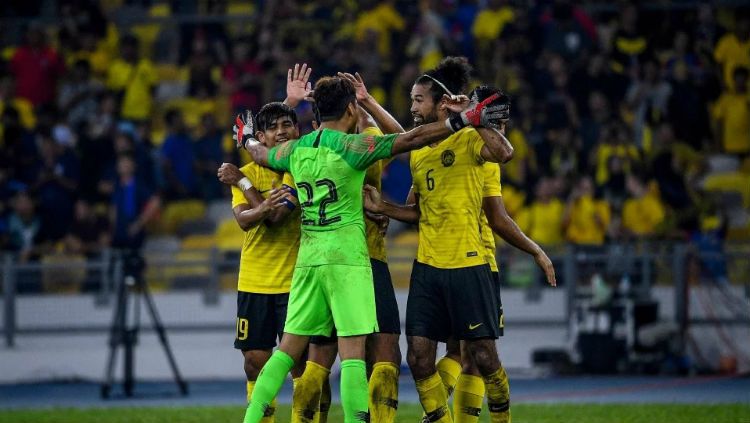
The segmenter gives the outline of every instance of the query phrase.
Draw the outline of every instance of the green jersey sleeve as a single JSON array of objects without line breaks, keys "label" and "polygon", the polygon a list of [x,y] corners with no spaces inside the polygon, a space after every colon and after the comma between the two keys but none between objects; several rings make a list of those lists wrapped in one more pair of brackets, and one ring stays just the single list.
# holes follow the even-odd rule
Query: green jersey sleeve
[{"label": "green jersey sleeve", "polygon": [[293,141],[289,141],[269,149],[267,155],[267,160],[271,168],[275,170],[288,172],[290,169],[290,158],[292,153],[298,144],[298,139]]},{"label": "green jersey sleeve", "polygon": [[400,134],[392,134],[380,136],[364,133],[362,134],[352,134],[344,137],[342,145],[343,150],[340,156],[354,168],[360,170],[365,170],[370,166],[380,160],[391,157],[392,148],[396,138]]}]

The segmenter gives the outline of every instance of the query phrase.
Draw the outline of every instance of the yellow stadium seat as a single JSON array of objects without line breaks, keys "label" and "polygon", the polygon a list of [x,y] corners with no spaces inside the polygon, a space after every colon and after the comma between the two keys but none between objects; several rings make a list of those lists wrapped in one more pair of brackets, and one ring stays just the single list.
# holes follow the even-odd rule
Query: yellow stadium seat
[{"label": "yellow stadium seat", "polygon": [[42,257],[41,262],[44,265],[56,265],[65,264],[64,268],[56,266],[53,268],[43,268],[42,273],[42,281],[44,292],[53,293],[79,293],[86,276],[86,258],[82,255],[57,252],[46,255]]},{"label": "yellow stadium seat", "polygon": [[214,234],[208,235],[191,235],[184,238],[181,245],[182,250],[194,250],[198,249],[207,250],[212,248],[216,246],[216,238]]},{"label": "yellow stadium seat", "polygon": [[167,204],[162,213],[157,232],[170,234],[175,233],[183,223],[191,220],[195,220],[204,218],[206,213],[206,206],[204,202],[197,200],[181,200]]},{"label": "yellow stadium seat", "polygon": [[216,244],[217,248],[221,251],[240,251],[244,242],[245,234],[236,222],[234,218],[230,218],[222,221],[218,226],[215,234]]}]

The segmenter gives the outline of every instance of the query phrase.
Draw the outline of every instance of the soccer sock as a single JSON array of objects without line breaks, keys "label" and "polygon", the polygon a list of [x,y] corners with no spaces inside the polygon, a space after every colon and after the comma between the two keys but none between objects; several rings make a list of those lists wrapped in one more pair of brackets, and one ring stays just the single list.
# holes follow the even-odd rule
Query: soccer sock
[{"label": "soccer sock", "polygon": [[447,356],[440,359],[436,364],[437,370],[444,385],[446,390],[447,396],[451,396],[456,385],[458,377],[461,373],[462,367],[459,362]]},{"label": "soccer sock", "polygon": [[[261,420],[261,423],[273,423],[275,420],[275,411],[277,407],[276,399],[274,399],[266,410],[264,416]],[[255,385],[256,381],[247,381],[247,400],[249,404]]]},{"label": "soccer sock", "polygon": [[454,393],[453,406],[453,415],[455,423],[474,423],[478,422],[485,392],[485,385],[483,380],[479,377],[462,373],[458,378]]},{"label": "soccer sock", "polygon": [[447,392],[439,374],[437,372],[427,378],[416,381],[416,386],[423,409],[429,422],[451,423],[452,419],[447,404]]},{"label": "soccer sock", "polygon": [[308,361],[302,376],[296,380],[293,394],[291,423],[307,423],[314,422],[319,406],[322,388],[324,381],[328,379],[330,371],[314,362]]},{"label": "soccer sock", "polygon": [[320,398],[319,414],[315,416],[317,417],[315,423],[327,423],[327,419],[329,410],[331,405],[331,398],[332,398],[330,382],[329,378],[326,378],[324,382]]},{"label": "soccer sock", "polygon": [[263,367],[256,382],[245,414],[244,423],[259,423],[264,416],[266,411],[272,406],[272,402],[278,393],[283,383],[286,376],[294,365],[294,360],[288,355],[282,351],[276,350],[272,355],[268,361]]},{"label": "soccer sock", "polygon": [[509,382],[504,368],[501,366],[495,373],[483,378],[486,386],[488,404],[488,408],[490,413],[490,421],[493,423],[511,423]]},{"label": "soccer sock", "polygon": [[370,400],[369,405],[372,423],[392,423],[395,419],[396,411],[398,407],[398,394],[399,368],[395,363],[389,362],[374,362],[372,373],[370,377],[369,386]]},{"label": "soccer sock", "polygon": [[341,404],[344,411],[344,423],[369,422],[368,401],[368,386],[367,381],[366,368],[364,360],[352,359],[348,359],[341,362]]}]

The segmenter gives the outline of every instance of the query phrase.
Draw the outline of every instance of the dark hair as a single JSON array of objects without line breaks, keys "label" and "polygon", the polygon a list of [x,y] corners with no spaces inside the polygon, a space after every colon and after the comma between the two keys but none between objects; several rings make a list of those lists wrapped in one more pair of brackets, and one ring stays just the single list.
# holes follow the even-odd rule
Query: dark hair
[{"label": "dark hair", "polygon": [[738,66],[733,69],[733,74],[732,72],[733,77],[743,76],[747,79],[750,75],[750,69],[744,66]]},{"label": "dark hair", "polygon": [[316,121],[321,122],[337,120],[342,117],[348,105],[356,101],[356,96],[353,84],[348,80],[338,77],[323,77],[316,82],[313,97],[315,101],[314,108]]},{"label": "dark hair", "polygon": [[295,110],[283,103],[279,102],[272,102],[263,106],[256,115],[257,130],[264,131],[274,123],[278,119],[282,117],[287,117],[291,120],[293,124],[297,125],[297,116]]},{"label": "dark hair", "polygon": [[442,84],[453,94],[461,94],[465,91],[469,81],[472,68],[465,57],[446,57],[433,69],[418,77],[415,83],[422,85],[431,84],[430,90],[434,102],[438,102],[446,92],[435,80],[439,81]]},{"label": "dark hair", "polygon": [[176,122],[177,118],[181,116],[181,113],[178,109],[174,108],[169,108],[171,109],[167,110],[164,116],[165,122],[166,122],[168,126],[172,126]]}]

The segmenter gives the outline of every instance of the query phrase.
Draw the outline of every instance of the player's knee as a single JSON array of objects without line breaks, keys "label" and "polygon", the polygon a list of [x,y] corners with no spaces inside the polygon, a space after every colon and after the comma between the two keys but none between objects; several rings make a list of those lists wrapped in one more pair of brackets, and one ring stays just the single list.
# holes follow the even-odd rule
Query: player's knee
[{"label": "player's knee", "polygon": [[434,357],[430,357],[430,355],[411,347],[407,353],[407,363],[415,379],[418,380],[426,378],[436,372]]},{"label": "player's knee", "polygon": [[462,373],[464,374],[477,376],[480,375],[479,371],[473,358],[470,354],[465,354],[467,355],[462,355],[461,359]]},{"label": "player's knee", "polygon": [[490,340],[482,340],[468,341],[467,346],[473,362],[480,374],[485,375],[485,376],[494,373],[499,368],[500,364],[495,343],[494,340],[488,339]]},{"label": "player's knee", "polygon": [[256,380],[262,368],[267,360],[267,356],[263,355],[254,354],[250,351],[244,353],[244,368],[246,376],[248,380]]}]

